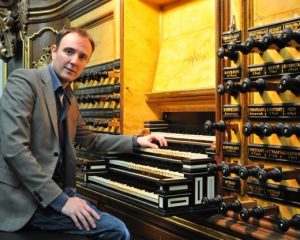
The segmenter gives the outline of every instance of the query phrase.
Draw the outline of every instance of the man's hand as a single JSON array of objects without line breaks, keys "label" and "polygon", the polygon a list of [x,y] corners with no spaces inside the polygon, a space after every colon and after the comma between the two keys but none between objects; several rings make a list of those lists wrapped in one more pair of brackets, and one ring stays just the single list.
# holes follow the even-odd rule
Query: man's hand
[{"label": "man's hand", "polygon": [[[165,146],[167,146],[167,140],[161,135],[157,135],[152,134],[148,135],[140,137],[137,138],[137,143],[142,147],[157,148]],[[158,144],[158,145],[154,143],[152,142],[157,142]]]},{"label": "man's hand", "polygon": [[93,218],[95,218],[99,221],[100,217],[86,202],[86,201],[77,197],[70,197],[62,209],[61,212],[65,215],[69,216],[73,221],[75,225],[78,229],[82,230],[83,228],[88,231],[90,230],[90,227],[95,228],[96,226],[95,222]]}]

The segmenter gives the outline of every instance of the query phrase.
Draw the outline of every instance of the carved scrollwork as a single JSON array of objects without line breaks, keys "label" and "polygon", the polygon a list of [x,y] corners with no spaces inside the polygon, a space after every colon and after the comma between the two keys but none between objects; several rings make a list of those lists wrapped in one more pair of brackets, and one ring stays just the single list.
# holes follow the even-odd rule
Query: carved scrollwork
[{"label": "carved scrollwork", "polygon": [[15,44],[16,38],[15,40],[15,35],[12,34],[9,28],[6,23],[6,19],[0,18],[0,58],[5,61],[7,61],[11,59],[14,55],[15,53],[14,48],[15,50]]},{"label": "carved scrollwork", "polygon": [[17,24],[18,22],[18,29],[25,35],[27,33],[28,15],[28,5],[27,0],[21,0],[18,4],[18,19]]},{"label": "carved scrollwork", "polygon": [[14,1],[0,1],[0,57],[3,61],[7,62],[14,57],[15,53],[16,43],[20,31],[26,32],[27,17],[28,11],[28,7],[27,0],[20,0],[20,2]]}]

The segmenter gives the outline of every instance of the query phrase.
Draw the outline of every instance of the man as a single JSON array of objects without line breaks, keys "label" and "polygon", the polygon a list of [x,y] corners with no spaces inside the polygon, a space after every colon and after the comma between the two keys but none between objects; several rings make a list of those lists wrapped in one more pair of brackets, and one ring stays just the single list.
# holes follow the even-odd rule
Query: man
[{"label": "man", "polygon": [[58,34],[55,44],[51,47],[52,63],[41,69],[17,69],[9,76],[6,88],[0,101],[0,217],[0,231],[16,231],[23,228],[32,228],[51,231],[56,230],[76,234],[92,236],[96,239],[129,239],[129,233],[124,223],[110,214],[101,212],[94,206],[82,199],[75,191],[75,150],[73,146],[75,142],[91,151],[114,151],[131,153],[134,145],[157,148],[156,142],[165,147],[167,143],[163,137],[151,135],[141,137],[104,135],[91,132],[81,118],[75,96],[69,85],[73,81],[80,76],[89,60],[94,49],[94,42],[84,29],[70,28]]}]

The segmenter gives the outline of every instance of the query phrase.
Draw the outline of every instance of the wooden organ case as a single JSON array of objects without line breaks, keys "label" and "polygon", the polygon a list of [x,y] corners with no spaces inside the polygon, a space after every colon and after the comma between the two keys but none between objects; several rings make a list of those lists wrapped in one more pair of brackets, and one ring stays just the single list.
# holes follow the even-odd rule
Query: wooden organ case
[{"label": "wooden organ case", "polygon": [[[297,80],[299,73],[299,44],[296,37],[299,32],[299,2],[290,0],[284,3],[276,1],[255,1],[227,1],[223,4],[221,32],[221,40],[217,54],[221,62],[221,69],[217,88],[220,116],[214,123],[209,123],[209,127],[220,132],[220,144],[216,147],[221,150],[217,159],[218,165],[208,165],[208,170],[221,176],[221,188],[222,196],[226,198],[233,196],[237,198],[228,203],[218,203],[218,197],[210,201],[217,204],[220,212],[225,218],[210,217],[206,221],[232,231],[242,233],[247,237],[258,239],[299,239],[300,227],[299,216],[299,194],[300,186],[299,157],[298,110],[299,94]],[[233,225],[225,226],[230,221]]]},{"label": "wooden organ case", "polygon": [[22,60],[19,52],[7,65],[8,73],[17,67],[33,67],[42,55],[43,64],[50,62],[49,54],[43,54],[43,48],[54,41],[56,32],[66,25],[85,27],[96,39],[96,49],[85,72],[74,84],[83,117],[93,131],[112,134],[139,134],[138,130],[145,128],[153,132],[163,132],[169,141],[170,149],[158,149],[162,152],[139,149],[132,155],[100,154],[88,152],[78,146],[78,191],[95,203],[99,208],[112,213],[124,220],[132,234],[132,239],[147,240],[166,239],[170,240],[199,239],[300,239],[299,137],[300,133],[299,118],[300,70],[299,66],[300,28],[300,4],[298,0],[223,0],[110,0],[30,1],[20,0],[18,5],[22,27],[17,47],[22,50]]},{"label": "wooden organ case", "polygon": [[[116,59],[120,58],[120,70],[113,66],[109,71],[117,71],[119,80],[119,111],[113,117],[117,118],[118,134],[137,134],[137,130],[143,128],[166,135],[171,149],[137,149],[133,155],[100,154],[88,153],[78,147],[82,171],[78,187],[82,193],[98,203],[100,207],[117,215],[125,220],[136,239],[234,239],[298,239],[300,235],[299,228],[299,138],[300,132],[299,122],[299,64],[299,2],[294,0],[281,1],[234,1],[200,1],[149,0],[145,1],[121,1],[120,8],[120,52]],[[110,63],[104,63],[87,69],[81,79],[98,78]],[[95,125],[100,124],[96,115],[89,120],[92,129],[98,131]],[[113,125],[113,121],[105,121],[106,126]],[[114,99],[106,94],[103,99]],[[78,99],[85,101],[86,95]],[[144,230],[138,230],[135,226],[139,226]],[[98,115],[106,114],[108,109]],[[142,20],[136,22],[132,18]]]}]

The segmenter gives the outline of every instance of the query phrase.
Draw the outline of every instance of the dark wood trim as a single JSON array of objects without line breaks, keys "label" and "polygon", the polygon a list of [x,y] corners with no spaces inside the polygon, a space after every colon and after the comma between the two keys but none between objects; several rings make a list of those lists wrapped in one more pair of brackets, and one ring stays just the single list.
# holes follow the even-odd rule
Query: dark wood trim
[{"label": "dark wood trim", "polygon": [[71,20],[75,19],[84,14],[108,2],[110,0],[87,0],[83,1],[79,0],[69,0],[65,1],[62,1],[54,3],[52,1],[50,4],[36,7],[31,5],[28,10],[29,14],[28,15],[28,23],[30,24],[38,23],[49,22],[62,19],[67,17]]},{"label": "dark wood trim", "polygon": [[161,92],[153,92],[144,94],[149,98],[146,101],[150,107],[154,107],[162,112],[175,112],[179,111],[184,112],[194,112],[198,111],[205,112],[215,112],[216,107],[215,98],[215,89],[200,89],[196,90],[179,91]]},{"label": "dark wood trim", "polygon": [[[98,202],[97,207],[103,211],[111,213],[124,221],[132,234],[132,240],[155,240],[159,239],[178,240],[197,240],[201,239],[210,240],[236,240],[242,238],[236,237],[239,235],[233,236],[233,233],[228,234],[208,226],[203,225],[198,222],[182,217],[175,216],[171,217],[166,217],[160,216],[154,213],[138,207],[133,204],[129,204],[121,201],[121,200],[108,196],[84,187],[79,184],[77,187],[77,191],[81,194],[88,197],[88,198]],[[199,213],[199,217],[194,215],[194,219],[204,219],[206,218]]]}]

